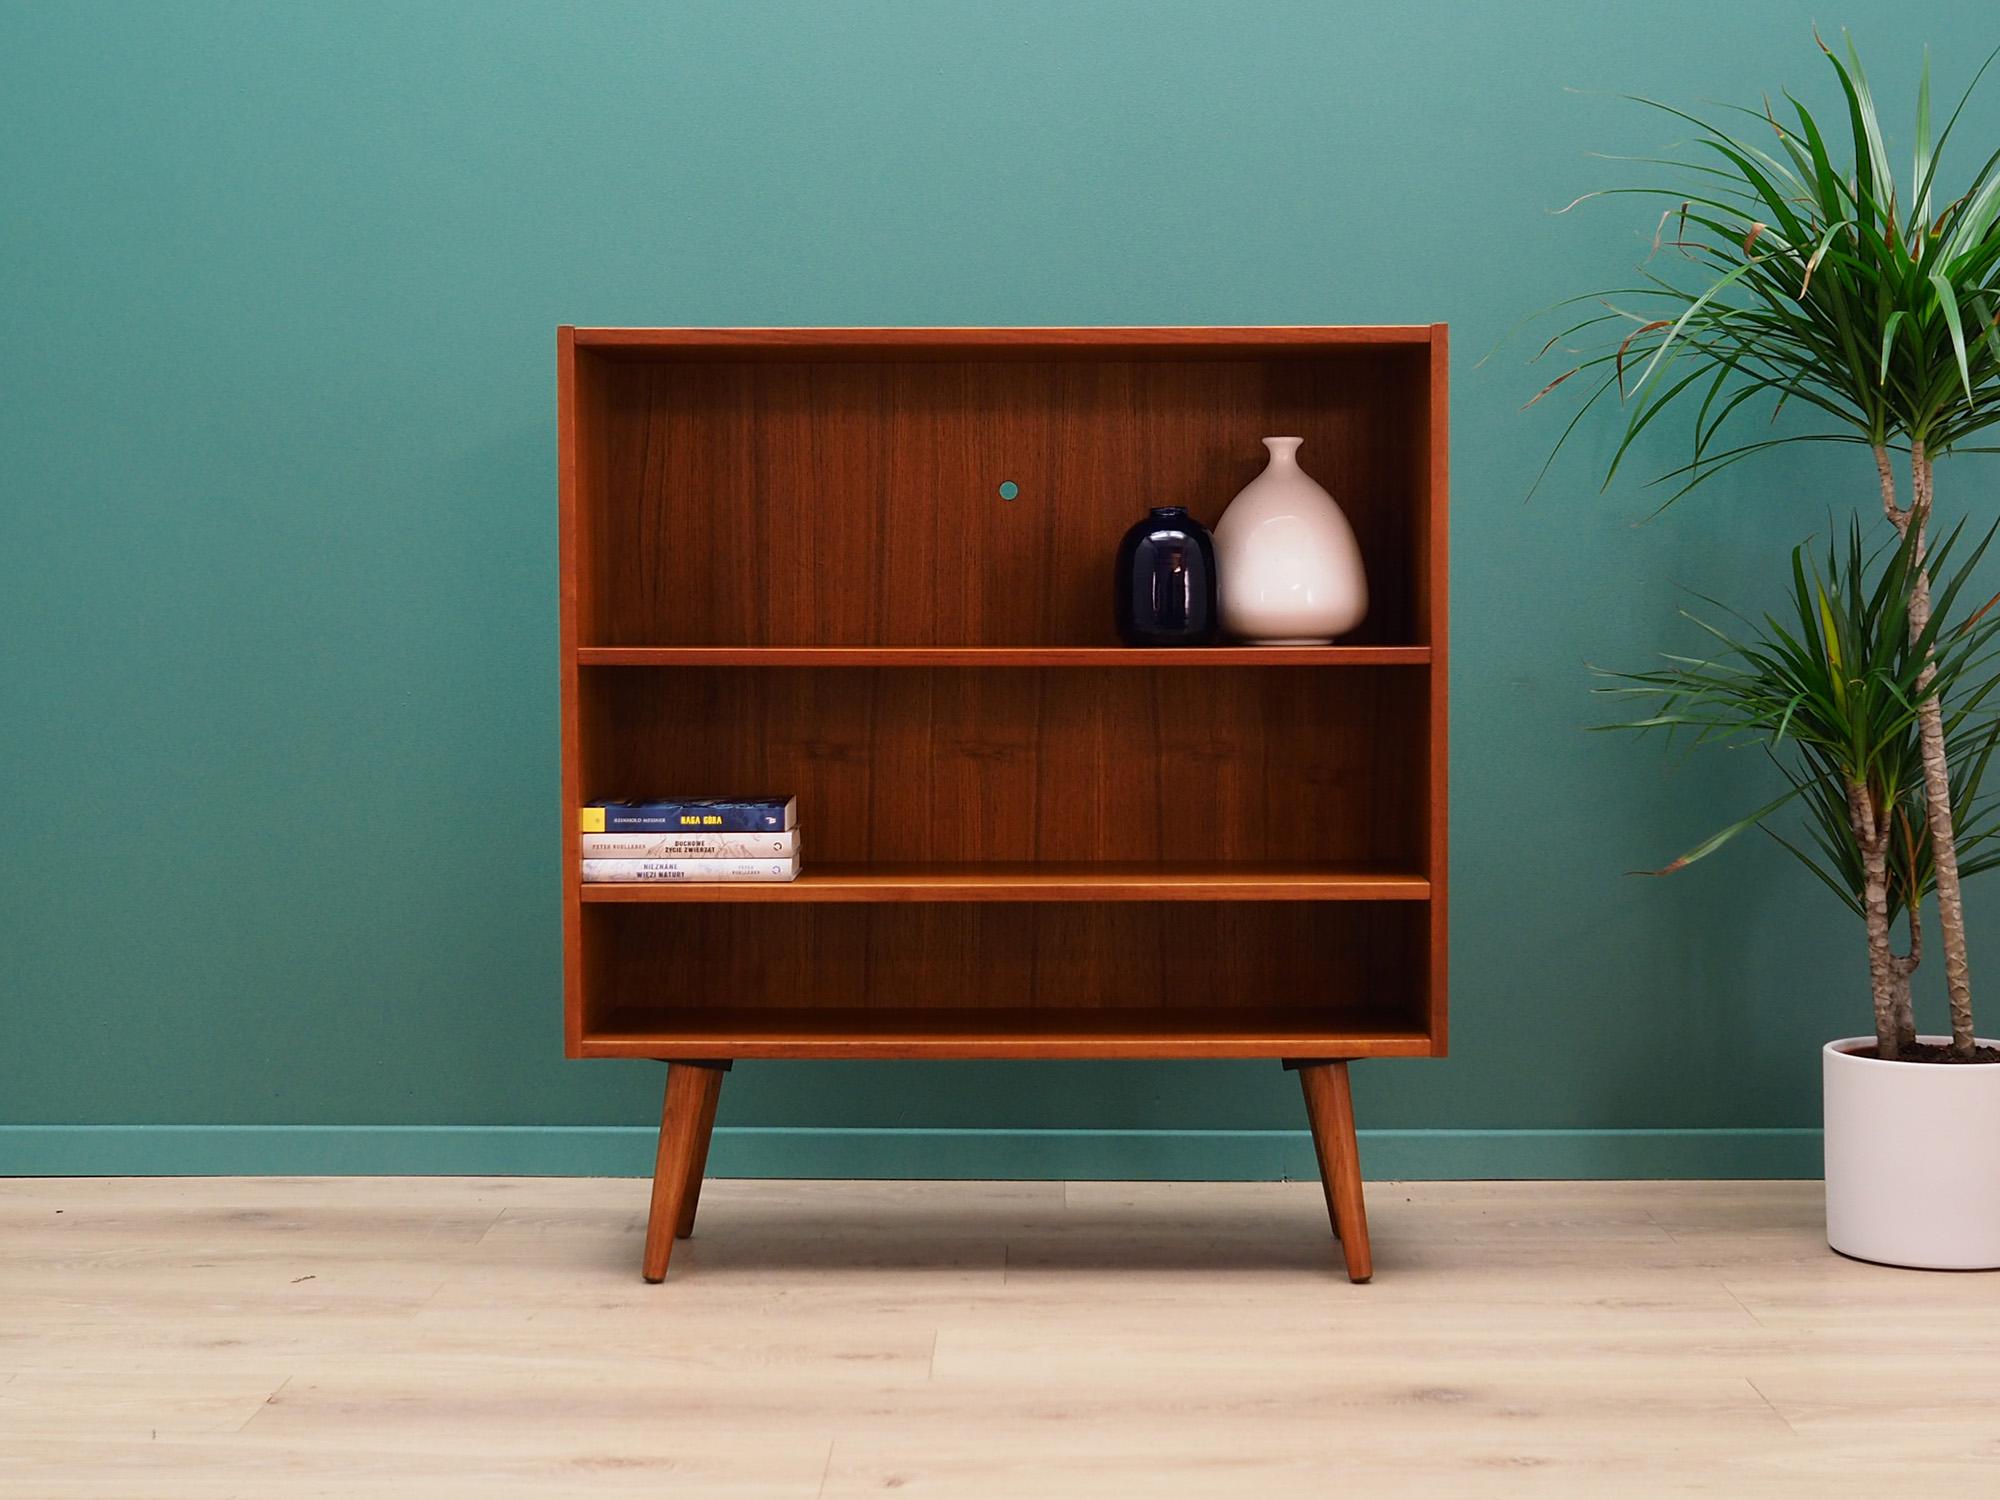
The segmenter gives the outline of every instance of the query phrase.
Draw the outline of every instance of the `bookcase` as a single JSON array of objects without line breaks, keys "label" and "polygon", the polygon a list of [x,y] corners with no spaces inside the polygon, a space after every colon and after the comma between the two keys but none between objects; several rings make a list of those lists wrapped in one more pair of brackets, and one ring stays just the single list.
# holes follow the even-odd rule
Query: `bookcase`
[{"label": "bookcase", "polygon": [[[669,1066],[643,1273],[662,1279],[675,1237],[691,1233],[722,1076],[734,1060],[774,1058],[1269,1058],[1297,1071],[1348,1275],[1366,1281],[1371,1265],[1347,1064],[1446,1052],[1447,337],[1444,325],[1398,327],[559,330],[564,1029],[568,1056],[660,1058]],[[1263,464],[1267,435],[1303,436],[1302,461],[1351,518],[1369,569],[1371,613],[1353,636],[1329,647],[1122,648],[1112,629],[1110,568],[1121,533],[1151,505],[1183,504],[1209,524]],[[594,796],[798,794],[804,872],[790,884],[581,884],[575,808]]]}]

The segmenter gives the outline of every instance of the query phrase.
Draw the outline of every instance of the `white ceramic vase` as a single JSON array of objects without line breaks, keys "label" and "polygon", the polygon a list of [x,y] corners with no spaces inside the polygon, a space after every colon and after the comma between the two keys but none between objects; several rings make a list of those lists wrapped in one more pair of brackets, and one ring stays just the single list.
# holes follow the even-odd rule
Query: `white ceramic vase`
[{"label": "white ceramic vase", "polygon": [[[1859,1054],[1874,1049],[1871,1035],[1828,1043],[1823,1053],[1827,1237],[1832,1248],[1855,1258],[1905,1267],[1946,1270],[2000,1269],[2000,1064],[1946,1064],[1890,1062]],[[1923,1042],[1943,1043],[1949,1038],[1922,1037]]]},{"label": "white ceramic vase", "polygon": [[1360,551],[1348,520],[1328,493],[1298,466],[1302,438],[1272,437],[1262,440],[1271,455],[1265,469],[1236,496],[1214,528],[1220,617],[1225,632],[1239,640],[1266,645],[1323,644],[1359,625],[1367,610],[1367,585]]}]

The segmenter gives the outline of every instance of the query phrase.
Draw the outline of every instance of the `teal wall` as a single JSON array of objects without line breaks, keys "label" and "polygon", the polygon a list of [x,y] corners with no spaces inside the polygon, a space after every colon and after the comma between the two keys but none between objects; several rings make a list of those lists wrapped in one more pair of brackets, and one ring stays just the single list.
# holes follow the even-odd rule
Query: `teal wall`
[{"label": "teal wall", "polygon": [[[1754,846],[1667,883],[1628,879],[1759,797],[1765,774],[1750,756],[1687,761],[1588,734],[1587,660],[1631,665],[1675,639],[1676,584],[1755,599],[1788,542],[1870,494],[1870,472],[1843,449],[1740,470],[1656,522],[1636,483],[1596,493],[1610,434],[1598,426],[1531,503],[1522,498],[1557,426],[1518,347],[1478,362],[1524,311],[1626,276],[1652,234],[1647,209],[1614,201],[1549,212],[1618,172],[1586,151],[1653,151],[1679,133],[1598,91],[1751,101],[1783,84],[1825,95],[1808,23],[1856,28],[1892,117],[1906,119],[1920,40],[1954,89],[1993,30],[1988,4],[1485,3],[1193,4],[0,4],[0,360],[0,687],[0,1125],[0,1170],[635,1169],[657,1098],[657,1066],[562,1060],[558,992],[554,329],[557,324],[1451,323],[1454,337],[1454,1054],[1448,1062],[1369,1064],[1357,1083],[1376,1173],[1811,1171],[1819,1041],[1866,1025],[1859,937],[1803,874]],[[727,1170],[1272,1173],[1306,1167],[1297,1092],[1270,1065],[750,1065],[732,1076],[716,1163]],[[1975,963],[2000,976],[2000,889],[1976,891]],[[1999,88],[1960,126],[1975,161],[2000,138]],[[1993,472],[1944,471],[1946,509],[1991,498]]]}]

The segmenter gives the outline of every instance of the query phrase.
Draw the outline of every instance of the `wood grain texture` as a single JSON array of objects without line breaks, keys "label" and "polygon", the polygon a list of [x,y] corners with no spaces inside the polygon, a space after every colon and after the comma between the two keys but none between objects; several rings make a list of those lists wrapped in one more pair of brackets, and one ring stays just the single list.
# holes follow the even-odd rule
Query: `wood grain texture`
[{"label": "wood grain texture", "polygon": [[1301,1063],[1297,1070],[1303,1093],[1324,1193],[1336,1235],[1340,1239],[1348,1277],[1358,1285],[1372,1278],[1372,1258],[1348,1064],[1345,1060]]},{"label": "wood grain texture", "polygon": [[1449,1052],[1449,829],[1450,777],[1449,754],[1449,419],[1449,333],[1444,323],[1431,327],[1428,374],[1421,418],[1409,435],[1425,454],[1421,491],[1415,511],[1418,528],[1415,547],[1422,564],[1418,575],[1417,618],[1422,622],[1420,635],[1429,645],[1433,658],[1426,682],[1428,700],[1425,769],[1428,781],[1422,801],[1428,842],[1424,867],[1431,881],[1427,990],[1429,999],[1428,1025],[1438,1057]]},{"label": "wood grain texture", "polygon": [[1178,667],[1229,668],[1251,666],[1355,666],[1428,665],[1431,649],[1423,646],[1220,646],[1199,648],[866,646],[860,647],[795,646],[583,647],[574,652],[580,666],[789,667]]},{"label": "wood grain texture", "polygon": [[[561,335],[566,1045],[570,1055],[685,1056],[742,1026],[758,1056],[1279,1056],[1348,1039],[1353,1057],[1441,1051],[1445,1024],[1445,333],[1440,325],[1378,328],[948,329],[573,329]],[[1208,521],[1261,468],[1263,435],[1303,436],[1303,460],[1347,510],[1369,564],[1373,609],[1361,631],[1328,649],[1135,652],[1111,633],[1108,571],[1118,535],[1150,504],[1182,503]],[[589,797],[762,791],[800,795],[808,876],[790,887],[579,887],[569,808]],[[787,1053],[783,1025],[815,1016]]]},{"label": "wood grain texture", "polygon": [[715,787],[797,795],[805,864],[1132,861],[1179,863],[1375,864],[1425,875],[1428,686],[1424,669],[1262,669],[1237,673],[1149,671],[791,668],[752,671],[695,668],[592,670],[582,697],[616,731],[583,746],[585,797],[699,794]]},{"label": "wood grain texture", "polygon": [[561,868],[563,916],[565,1050],[570,1057],[578,1054],[584,1001],[584,966],[580,909],[580,851],[576,820],[568,810],[581,805],[582,736],[579,714],[578,659],[580,604],[578,592],[585,569],[580,564],[577,534],[579,507],[581,448],[578,438],[577,361],[574,328],[558,329],[558,484],[559,620],[560,778],[564,812],[561,821]]},{"label": "wood grain texture", "polygon": [[1069,863],[861,864],[812,863],[794,881],[585,883],[581,889],[584,902],[726,903],[733,904],[997,901],[1423,901],[1430,890],[1425,877],[1388,868],[1353,866],[1230,864],[1186,865],[1097,861]]},{"label": "wood grain texture", "polygon": [[705,1158],[707,1126],[711,1123],[723,1070],[702,1062],[674,1061],[667,1070],[661,1121],[642,1258],[642,1275],[647,1282],[660,1282],[667,1272],[675,1238],[684,1219],[691,1231],[693,1212],[689,1197],[699,1191],[700,1160]]},{"label": "wood grain texture", "polygon": [[[1334,1157],[1334,1147],[1325,1137],[1323,1110],[1319,1108],[1314,1085],[1302,1072],[1300,1079],[1317,1170],[1332,1234],[1338,1241],[1342,1236],[1340,1201],[1335,1192],[1333,1176],[1329,1169]],[[1287,1061],[1286,1068],[1298,1068],[1297,1062]]]},{"label": "wood grain texture", "polygon": [[749,906],[738,904],[592,904],[585,908],[586,942],[611,956],[590,993],[582,1044],[584,1055],[763,1057],[785,1055],[789,1027],[799,1056],[1181,1056],[1420,1055],[1428,1051],[1420,983],[1428,926],[1424,903],[1189,902],[1080,903],[945,903]]},{"label": "wood grain texture", "polygon": [[[709,1182],[699,1236],[677,1247],[672,1301],[634,1277],[647,1191],[637,1179],[209,1179],[0,1180],[0,1487],[21,1500],[511,1500],[660,1494],[834,1500],[858,1496],[1255,1496],[1265,1500],[1539,1500],[1551,1496],[1742,1497],[1753,1500],[1969,1500],[1991,1489],[2000,1369],[2000,1275],[1927,1276],[1845,1261],[1825,1249],[1819,1183],[1375,1183],[1373,1231],[1384,1275],[1363,1289],[1334,1276],[1314,1184]],[[1947,1288],[1950,1317],[1884,1318],[1880,1310]]]},{"label": "wood grain texture", "polygon": [[[1152,505],[1183,504],[1210,524],[1268,459],[1258,439],[1274,432],[1303,436],[1302,464],[1343,503],[1368,563],[1371,613],[1345,645],[1423,645],[1413,611],[1418,577],[1413,518],[1428,453],[1383,435],[1404,432],[1426,397],[1426,347],[1342,349],[1319,359],[1242,359],[606,364],[607,469],[593,527],[603,538],[580,646],[876,646],[1113,647],[1110,568],[1121,534]],[[1017,500],[999,498],[1002,481],[1018,484]]]},{"label": "wood grain texture", "polygon": [[700,1058],[727,1047],[747,1059],[792,1058],[830,1060],[1001,1059],[1204,1059],[1279,1058],[1305,1051],[1338,1050],[1354,1058],[1427,1056],[1432,1048],[1419,1023],[1386,1013],[1316,1009],[1296,1004],[1233,1007],[1225,1011],[1192,1005],[1152,1009],[1077,1006],[1051,1010],[1020,1007],[906,1006],[899,1007],[741,1006],[718,1004],[667,1008],[641,1007],[614,1011],[593,1024],[582,1043],[584,1057]]},{"label": "wood grain texture", "polygon": [[807,355],[844,361],[912,357],[1003,359],[1059,355],[1069,358],[1185,357],[1189,355],[1262,357],[1311,356],[1348,348],[1427,345],[1434,337],[1434,325],[1353,325],[1334,327],[1258,326],[1220,327],[858,328],[574,328],[576,344],[617,357],[698,360],[704,358],[796,358]]},{"label": "wood grain texture", "polygon": [[692,1236],[704,1181],[714,1125],[723,1082],[729,1065],[725,1063],[718,1065],[705,1065],[696,1069],[696,1081],[700,1088],[700,1110],[694,1125],[694,1138],[675,1229],[676,1239],[686,1239]]}]

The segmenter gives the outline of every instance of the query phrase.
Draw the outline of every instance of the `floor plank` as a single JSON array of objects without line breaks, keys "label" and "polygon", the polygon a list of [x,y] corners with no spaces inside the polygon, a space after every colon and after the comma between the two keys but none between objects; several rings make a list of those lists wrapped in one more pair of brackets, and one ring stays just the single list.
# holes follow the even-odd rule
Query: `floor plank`
[{"label": "floor plank", "polygon": [[644,1182],[558,1179],[93,1179],[0,1181],[0,1489],[12,1500],[677,1494],[831,1500],[852,1496],[1589,1496],[1959,1496],[1986,1491],[2000,1472],[2000,1275],[1925,1276],[1847,1261],[1826,1251],[1814,1183],[1371,1184],[1378,1276],[1368,1287],[1346,1283],[1314,1184],[709,1183],[697,1236],[678,1249],[665,1287],[638,1280]]}]

